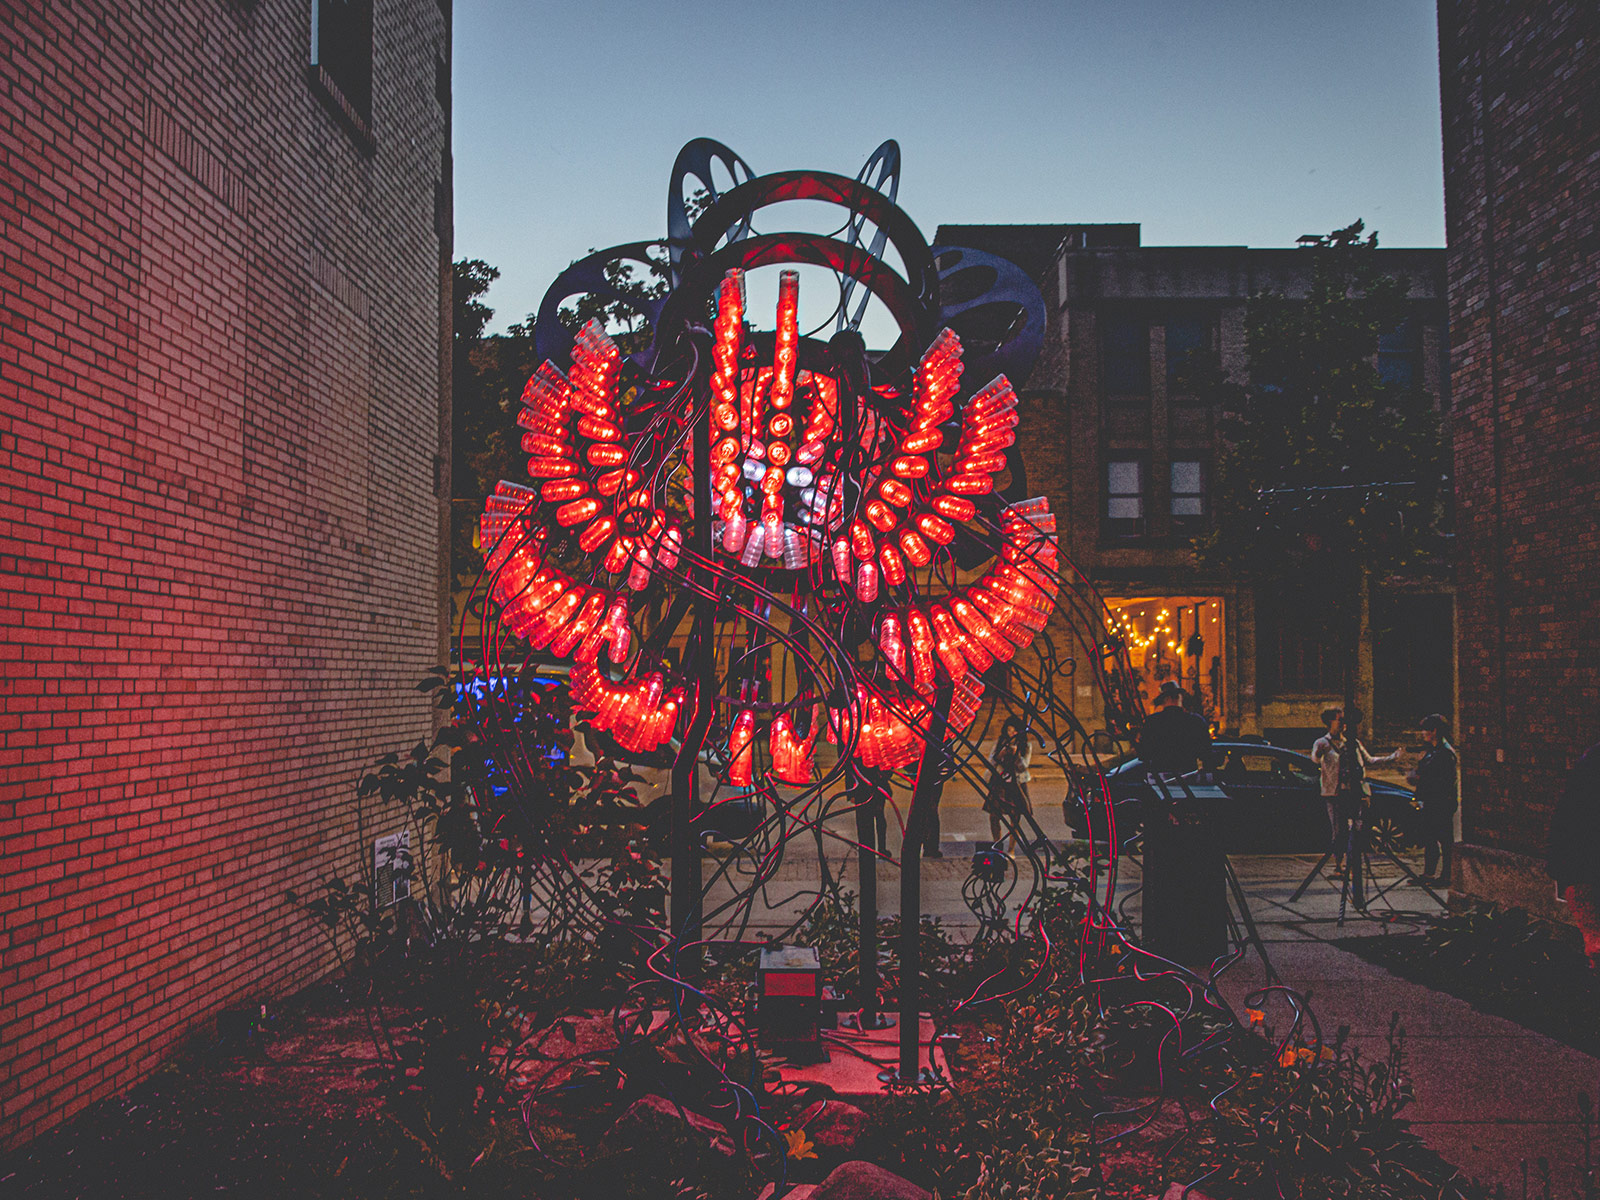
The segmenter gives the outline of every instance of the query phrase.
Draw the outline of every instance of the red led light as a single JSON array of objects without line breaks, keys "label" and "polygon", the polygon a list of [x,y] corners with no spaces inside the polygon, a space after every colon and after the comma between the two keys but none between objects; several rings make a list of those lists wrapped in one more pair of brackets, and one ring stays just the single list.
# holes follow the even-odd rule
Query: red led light
[{"label": "red led light", "polygon": [[930,513],[917,515],[915,522],[918,531],[930,541],[942,546],[947,545],[954,539],[955,529],[940,517]]},{"label": "red led light", "polygon": [[590,493],[590,484],[580,479],[563,479],[546,482],[541,489],[541,496],[546,502],[560,503],[585,497]]},{"label": "red led light", "polygon": [[879,560],[881,564],[883,578],[886,583],[894,586],[898,586],[904,583],[907,577],[906,569],[901,556],[892,545],[884,545],[879,552]]},{"label": "red led light", "polygon": [[743,710],[737,716],[730,731],[728,742],[729,764],[727,768],[727,780],[732,786],[752,786],[754,753],[754,714],[748,710]]},{"label": "red led light", "polygon": [[916,567],[925,567],[932,561],[932,553],[927,544],[917,533],[911,530],[902,530],[899,535],[900,547],[907,560]]},{"label": "red led light", "polygon": [[558,523],[565,527],[573,527],[594,517],[599,511],[600,506],[598,501],[590,498],[567,502],[558,508],[556,515]]},{"label": "red led light", "polygon": [[893,529],[897,523],[897,518],[892,509],[881,501],[875,499],[868,502],[864,507],[864,512],[872,526],[882,532],[886,533]]}]

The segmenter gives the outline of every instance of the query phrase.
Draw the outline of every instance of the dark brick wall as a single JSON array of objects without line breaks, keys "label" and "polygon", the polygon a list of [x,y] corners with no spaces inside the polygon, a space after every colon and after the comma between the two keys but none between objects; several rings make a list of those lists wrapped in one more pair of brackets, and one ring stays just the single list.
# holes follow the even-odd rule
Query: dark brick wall
[{"label": "dark brick wall", "polygon": [[311,0],[16,0],[0,19],[0,313],[0,619],[6,627],[0,727],[0,1144],[14,1144],[145,1075],[191,1029],[230,1004],[282,992],[328,967],[326,948],[283,893],[356,868],[353,777],[374,755],[425,735],[431,715],[413,684],[441,655],[447,418],[448,118],[435,95],[435,63],[449,54],[447,21],[436,0],[384,0],[375,7],[373,111],[363,134],[307,76]]},{"label": "dark brick wall", "polygon": [[1600,11],[1590,2],[1535,3],[1441,0],[1439,16],[1457,481],[1459,645],[1464,840],[1480,847],[1542,859],[1552,802],[1575,755],[1600,737],[1600,60]]}]

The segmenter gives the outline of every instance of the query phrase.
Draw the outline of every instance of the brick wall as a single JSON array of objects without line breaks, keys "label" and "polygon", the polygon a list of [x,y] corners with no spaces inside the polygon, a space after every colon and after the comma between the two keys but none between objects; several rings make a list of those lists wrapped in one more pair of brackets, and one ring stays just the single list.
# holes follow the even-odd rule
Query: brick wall
[{"label": "brick wall", "polygon": [[0,312],[0,617],[6,628],[0,726],[0,1145],[12,1145],[149,1072],[186,1032],[231,1004],[284,992],[330,966],[317,934],[285,904],[284,892],[356,867],[352,780],[374,756],[426,735],[431,715],[413,685],[442,656],[447,443],[448,117],[435,94],[435,63],[448,57],[448,21],[436,0],[389,0],[376,4],[372,109],[365,133],[307,75],[312,0],[17,0],[0,19]]},{"label": "brick wall", "polygon": [[1549,899],[1549,883],[1539,875],[1551,807],[1574,755],[1600,738],[1600,11],[1591,3],[1514,3],[1510,0],[1440,0],[1439,15],[1457,480],[1460,718],[1463,783],[1464,882],[1470,890]]}]

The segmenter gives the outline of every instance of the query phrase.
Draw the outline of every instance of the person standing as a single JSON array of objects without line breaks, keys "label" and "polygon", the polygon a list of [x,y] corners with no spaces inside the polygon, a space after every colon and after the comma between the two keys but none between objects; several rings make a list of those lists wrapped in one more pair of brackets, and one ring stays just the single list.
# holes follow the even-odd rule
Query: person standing
[{"label": "person standing", "polygon": [[1425,883],[1446,883],[1450,880],[1452,851],[1454,839],[1454,815],[1458,806],[1457,754],[1447,739],[1448,723],[1444,716],[1436,713],[1423,717],[1420,725],[1427,748],[1411,776],[1422,814],[1422,837],[1424,848],[1424,871],[1421,881]]},{"label": "person standing", "polygon": [[1600,742],[1588,748],[1569,773],[1551,820],[1547,869],[1555,882],[1557,895],[1564,900],[1583,937],[1585,952],[1593,966],[1600,969]]},{"label": "person standing", "polygon": [[[1375,757],[1369,753],[1358,737],[1359,723],[1362,717],[1360,710],[1353,710],[1347,727],[1343,708],[1331,707],[1321,713],[1328,732],[1314,744],[1311,756],[1320,769],[1320,790],[1328,812],[1335,877],[1342,877],[1352,820],[1360,817],[1359,807],[1370,794],[1370,786],[1365,777],[1366,767],[1397,763],[1400,753],[1398,749],[1387,756]],[[1349,767],[1357,773],[1359,803],[1352,807],[1340,794],[1341,756],[1348,743],[1354,746],[1355,760]]]},{"label": "person standing", "polygon": [[887,855],[888,849],[886,809],[894,773],[886,768],[859,766],[855,769],[860,783],[863,821],[859,823],[858,835],[863,835],[863,842],[870,848]]},{"label": "person standing", "polygon": [[1209,727],[1203,717],[1184,708],[1184,692],[1176,682],[1170,680],[1162,685],[1155,698],[1157,709],[1144,723],[1137,742],[1137,754],[1151,776],[1153,805],[1145,824],[1146,830],[1170,818],[1172,792],[1165,779],[1185,776],[1198,769],[1210,766],[1213,753]]},{"label": "person standing", "polygon": [[1014,835],[1021,817],[1032,813],[1031,798],[1029,794],[1031,743],[1022,721],[1013,717],[1006,720],[998,736],[994,753],[994,766],[983,808],[988,815],[992,842],[998,847],[1001,841],[1003,828]]}]

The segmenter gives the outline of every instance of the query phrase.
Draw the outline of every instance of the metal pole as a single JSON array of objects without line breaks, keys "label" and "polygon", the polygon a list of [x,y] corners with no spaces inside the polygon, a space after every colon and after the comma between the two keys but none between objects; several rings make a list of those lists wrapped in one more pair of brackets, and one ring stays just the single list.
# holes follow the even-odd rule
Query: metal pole
[{"label": "metal pole", "polygon": [[919,1079],[920,1013],[920,862],[930,815],[936,809],[941,797],[944,744],[953,689],[952,683],[941,668],[925,738],[925,744],[912,797],[901,858],[900,1039],[899,1080],[906,1085]]},{"label": "metal pole", "polygon": [[858,843],[859,895],[860,899],[857,998],[860,1010],[860,1026],[863,1031],[878,1026],[877,871],[877,832],[871,800],[876,791],[875,782],[862,776],[852,760],[847,769],[847,780],[856,808],[856,824]]},{"label": "metal pole", "polygon": [[1365,847],[1365,810],[1355,717],[1359,685],[1361,613],[1363,576],[1359,565],[1351,561],[1346,566],[1353,572],[1347,648],[1343,750],[1340,763],[1339,798],[1350,815],[1351,826],[1345,866],[1351,899],[1358,910],[1365,908],[1363,861]]},{"label": "metal pole", "polygon": [[[679,949],[701,940],[701,853],[692,823],[699,811],[699,759],[714,713],[717,689],[713,644],[714,625],[717,601],[709,567],[713,554],[709,488],[711,439],[709,405],[693,426],[694,506],[692,579],[696,585],[695,612],[689,648],[695,670],[692,717],[673,767],[671,790],[672,813],[671,844],[670,932]],[[710,367],[709,336],[702,330],[694,330],[697,376]],[[682,978],[692,978],[698,955],[680,955],[676,969]],[[697,384],[693,395],[705,395],[705,389]]]}]

